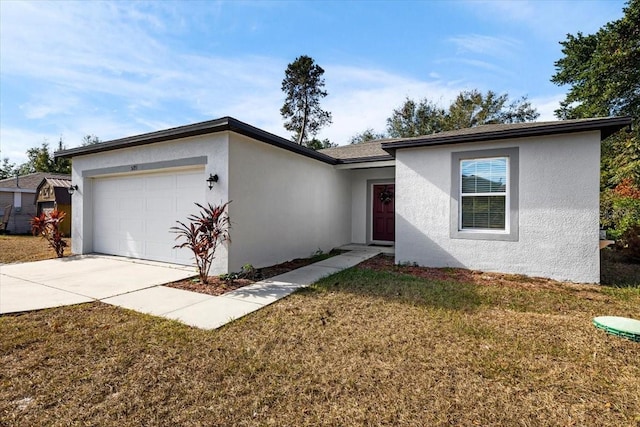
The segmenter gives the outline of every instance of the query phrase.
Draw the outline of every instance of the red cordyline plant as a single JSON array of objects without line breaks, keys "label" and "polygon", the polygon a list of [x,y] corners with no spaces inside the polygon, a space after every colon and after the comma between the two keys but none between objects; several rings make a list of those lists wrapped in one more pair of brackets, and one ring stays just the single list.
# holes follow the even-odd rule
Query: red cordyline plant
[{"label": "red cordyline plant", "polygon": [[63,221],[66,214],[64,211],[59,211],[55,209],[48,214],[43,212],[38,216],[33,217],[31,220],[31,228],[33,236],[40,235],[48,241],[50,247],[55,251],[58,258],[63,257],[64,248],[67,247],[67,242],[63,240],[63,235],[60,229],[60,225]]},{"label": "red cordyline plant", "polygon": [[179,225],[171,228],[172,232],[177,233],[176,240],[183,239],[184,241],[180,244],[175,245],[174,248],[188,248],[193,252],[200,280],[204,284],[208,283],[208,278],[209,272],[216,250],[219,245],[230,241],[229,233],[230,223],[228,214],[225,211],[230,201],[219,206],[214,206],[210,204],[206,207],[199,204],[195,203],[200,209],[200,213],[190,215],[187,219],[187,223],[176,221]]}]

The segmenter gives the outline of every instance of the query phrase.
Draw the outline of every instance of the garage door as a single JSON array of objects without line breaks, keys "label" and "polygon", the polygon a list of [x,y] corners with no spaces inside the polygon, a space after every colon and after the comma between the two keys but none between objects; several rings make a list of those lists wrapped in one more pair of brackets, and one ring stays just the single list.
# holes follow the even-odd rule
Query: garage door
[{"label": "garage door", "polygon": [[176,234],[169,232],[170,228],[176,225],[176,220],[184,221],[189,214],[197,212],[194,202],[203,204],[206,185],[203,168],[187,170],[106,178],[96,178],[93,183],[93,227],[94,231],[93,242],[94,252],[144,259],[186,264],[193,264],[192,253],[186,249],[173,249]]}]

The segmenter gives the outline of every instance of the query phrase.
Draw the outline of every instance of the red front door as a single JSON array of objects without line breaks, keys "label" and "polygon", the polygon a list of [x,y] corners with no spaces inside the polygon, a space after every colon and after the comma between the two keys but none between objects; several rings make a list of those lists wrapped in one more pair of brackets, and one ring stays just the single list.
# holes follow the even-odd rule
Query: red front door
[{"label": "red front door", "polygon": [[395,241],[395,214],[394,210],[395,200],[395,184],[375,184],[373,187],[373,206],[372,223],[373,227],[372,234],[372,240],[381,241]]}]

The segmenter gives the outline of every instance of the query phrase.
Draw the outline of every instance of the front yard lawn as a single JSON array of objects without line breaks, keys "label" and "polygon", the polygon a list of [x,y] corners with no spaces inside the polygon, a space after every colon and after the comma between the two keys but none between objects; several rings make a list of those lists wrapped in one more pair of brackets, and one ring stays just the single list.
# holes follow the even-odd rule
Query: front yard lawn
[{"label": "front yard lawn", "polygon": [[432,270],[393,266],[379,261],[346,270],[216,331],[196,330],[175,322],[96,303],[0,317],[0,425],[218,425],[223,426],[408,425],[550,425],[637,426],[640,422],[640,344],[606,334],[592,326],[591,319],[601,314],[640,318],[640,288],[570,285],[545,280],[469,273],[453,269]]},{"label": "front yard lawn", "polygon": [[[0,263],[29,262],[56,258],[56,254],[45,239],[39,236],[21,235],[0,235]],[[65,256],[71,254],[71,238],[65,239],[69,245],[65,249]]]}]

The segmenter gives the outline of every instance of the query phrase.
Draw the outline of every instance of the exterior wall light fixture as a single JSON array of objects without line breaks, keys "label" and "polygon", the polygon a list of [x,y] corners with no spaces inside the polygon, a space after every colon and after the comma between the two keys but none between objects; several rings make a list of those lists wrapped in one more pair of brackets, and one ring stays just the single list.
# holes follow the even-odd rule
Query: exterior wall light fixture
[{"label": "exterior wall light fixture", "polygon": [[68,187],[68,193],[71,195],[73,195],[76,190],[78,190],[78,186],[76,185],[72,185]]},{"label": "exterior wall light fixture", "polygon": [[205,181],[208,183],[208,187],[210,191],[213,187],[213,184],[217,182],[218,182],[218,176],[219,175],[215,174],[216,175],[210,174],[209,178]]}]

